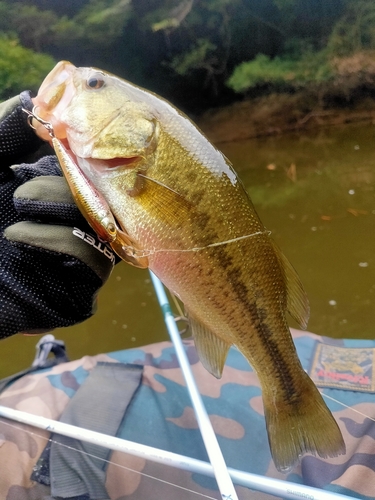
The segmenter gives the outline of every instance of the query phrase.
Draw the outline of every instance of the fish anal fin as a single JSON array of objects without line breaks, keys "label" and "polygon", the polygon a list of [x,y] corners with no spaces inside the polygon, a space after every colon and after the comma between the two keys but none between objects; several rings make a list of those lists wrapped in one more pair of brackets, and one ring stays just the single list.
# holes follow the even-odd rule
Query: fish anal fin
[{"label": "fish anal fin", "polygon": [[284,273],[287,292],[287,310],[294,320],[299,324],[302,329],[306,329],[310,313],[310,310],[308,298],[300,279],[296,271],[289,261],[273,241],[273,243]]},{"label": "fish anal fin", "polygon": [[335,457],[346,453],[345,444],[339,427],[316,387],[308,376],[304,374],[303,386],[299,397],[289,402],[277,401],[263,393],[263,399],[268,436],[271,452],[276,468],[281,472],[287,473],[300,459],[307,452],[322,458]]},{"label": "fish anal fin", "polygon": [[218,379],[221,378],[225,362],[230,346],[228,343],[223,341],[204,325],[193,317],[187,312],[187,315],[192,331],[196,349],[201,362],[208,372]]}]

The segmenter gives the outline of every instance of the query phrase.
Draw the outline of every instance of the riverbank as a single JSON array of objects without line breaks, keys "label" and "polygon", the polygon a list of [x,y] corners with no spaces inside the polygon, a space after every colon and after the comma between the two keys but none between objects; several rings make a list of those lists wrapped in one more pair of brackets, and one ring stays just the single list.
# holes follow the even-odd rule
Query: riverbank
[{"label": "riverbank", "polygon": [[368,97],[364,98],[349,106],[322,106],[305,94],[274,94],[252,100],[245,100],[222,108],[211,110],[203,114],[197,121],[199,126],[212,142],[216,144],[263,136],[277,135],[286,132],[310,129],[322,126],[334,126],[347,123],[371,121],[375,124],[375,99]]}]

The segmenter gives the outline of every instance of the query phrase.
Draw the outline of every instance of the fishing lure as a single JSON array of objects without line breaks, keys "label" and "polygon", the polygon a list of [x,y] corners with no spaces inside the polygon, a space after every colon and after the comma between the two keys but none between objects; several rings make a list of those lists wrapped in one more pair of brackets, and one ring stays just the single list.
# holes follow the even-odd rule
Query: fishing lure
[{"label": "fishing lure", "polygon": [[70,153],[60,140],[55,136],[52,124],[38,116],[35,106],[31,112],[23,108],[23,110],[28,116],[28,122],[31,127],[35,129],[31,120],[35,119],[45,127],[48,132],[51,139],[51,143],[53,147],[64,175],[77,205],[84,217],[102,241],[108,243],[120,258],[136,267],[144,268],[148,268],[148,259],[136,247],[135,243],[118,225],[105,198],[100,194],[83,174]]}]

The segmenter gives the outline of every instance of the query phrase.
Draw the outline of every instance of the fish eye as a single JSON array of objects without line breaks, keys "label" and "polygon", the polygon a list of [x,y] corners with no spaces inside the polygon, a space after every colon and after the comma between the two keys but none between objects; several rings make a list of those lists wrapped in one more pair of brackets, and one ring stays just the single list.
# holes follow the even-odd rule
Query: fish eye
[{"label": "fish eye", "polygon": [[96,90],[101,88],[105,85],[105,81],[103,77],[101,75],[97,74],[92,76],[86,80],[86,87],[89,89]]}]

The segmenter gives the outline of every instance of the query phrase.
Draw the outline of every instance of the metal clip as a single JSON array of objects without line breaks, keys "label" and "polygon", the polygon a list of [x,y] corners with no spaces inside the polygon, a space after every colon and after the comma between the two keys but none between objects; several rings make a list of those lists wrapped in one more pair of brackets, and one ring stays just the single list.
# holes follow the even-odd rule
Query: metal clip
[{"label": "metal clip", "polygon": [[54,138],[55,136],[52,124],[49,122],[43,119],[37,115],[36,110],[38,106],[34,106],[32,110],[33,111],[30,111],[22,107],[22,111],[26,113],[28,116],[27,120],[30,127],[34,129],[35,131],[35,127],[32,123],[32,119],[36,120],[44,126],[48,132],[51,138]]}]

